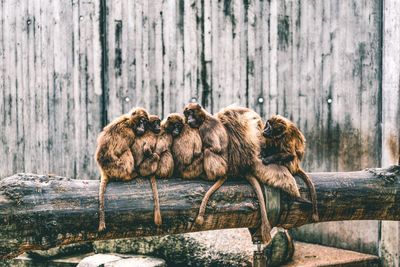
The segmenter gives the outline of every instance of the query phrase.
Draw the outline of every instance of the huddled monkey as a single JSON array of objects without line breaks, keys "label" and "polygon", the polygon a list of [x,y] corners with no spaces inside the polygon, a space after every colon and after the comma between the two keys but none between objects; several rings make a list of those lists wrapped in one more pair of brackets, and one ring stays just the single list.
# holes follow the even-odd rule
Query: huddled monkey
[{"label": "huddled monkey", "polygon": [[261,155],[263,163],[268,167],[263,182],[282,189],[291,195],[296,197],[300,196],[299,190],[295,181],[293,182],[293,175],[299,176],[306,184],[308,188],[311,201],[313,205],[313,213],[312,217],[314,222],[319,221],[315,188],[313,183],[309,176],[304,172],[300,166],[300,161],[303,159],[305,151],[305,137],[297,127],[288,119],[278,115],[273,115],[266,123],[263,131],[264,141],[262,148]]},{"label": "huddled monkey", "polygon": [[159,134],[161,130],[160,125],[161,121],[159,117],[155,115],[149,115],[149,120],[146,129],[145,133],[141,136],[136,138],[133,144],[131,149],[132,149],[135,162],[135,167],[138,171],[141,176],[148,176],[155,173],[158,167],[159,156],[155,151],[156,146]]},{"label": "huddled monkey", "polygon": [[114,120],[105,127],[98,137],[95,158],[101,173],[99,193],[99,225],[98,230],[102,232],[105,228],[104,196],[107,184],[110,180],[123,181],[127,181],[131,180],[137,176],[135,169],[135,163],[131,148],[136,137],[138,137],[144,134],[146,130],[146,125],[148,121],[148,115],[147,111],[141,108],[135,108],[127,114],[122,115]]},{"label": "huddled monkey", "polygon": [[198,128],[192,128],[185,122],[185,118],[181,115],[177,113],[174,113],[169,115],[167,119],[169,123],[169,128],[176,129],[172,132],[175,132],[173,141],[172,150],[173,155],[175,164],[175,172],[176,176],[185,179],[191,179],[200,178],[204,176],[203,163],[202,142],[200,136]]},{"label": "huddled monkey", "polygon": [[189,103],[184,110],[185,121],[191,128],[198,129],[202,143],[203,159],[204,179],[211,181],[216,181],[212,187],[207,191],[200,206],[199,213],[196,219],[196,223],[199,225],[203,224],[204,220],[204,215],[207,203],[212,194],[221,187],[224,182],[226,181],[228,173],[228,136],[224,127],[220,121],[205,110],[197,103]]},{"label": "huddled monkey", "polygon": [[135,163],[135,168],[141,177],[149,177],[153,194],[154,208],[154,221],[157,226],[161,226],[162,222],[156,179],[155,175],[158,168],[160,159],[159,155],[155,152],[158,138],[161,130],[160,127],[160,118],[155,115],[149,115],[149,120],[146,126],[146,130],[144,134],[136,138],[131,148]]},{"label": "huddled monkey", "polygon": [[159,155],[159,161],[156,173],[157,178],[170,178],[173,174],[175,165],[172,153],[172,146],[173,138],[172,129],[170,126],[171,121],[167,118],[161,122],[161,130],[158,136],[155,151],[156,154]]},{"label": "huddled monkey", "polygon": [[240,107],[227,107],[218,112],[216,116],[222,123],[226,130],[229,138],[228,151],[228,155],[229,175],[235,177],[241,177],[247,179],[255,191],[260,205],[261,223],[259,231],[263,243],[269,243],[271,239],[271,226],[267,216],[267,212],[264,197],[260,183],[261,179],[257,176],[264,174],[256,171],[257,169],[265,167],[259,158],[260,150],[260,143],[263,124],[260,116],[254,111],[248,108]]}]

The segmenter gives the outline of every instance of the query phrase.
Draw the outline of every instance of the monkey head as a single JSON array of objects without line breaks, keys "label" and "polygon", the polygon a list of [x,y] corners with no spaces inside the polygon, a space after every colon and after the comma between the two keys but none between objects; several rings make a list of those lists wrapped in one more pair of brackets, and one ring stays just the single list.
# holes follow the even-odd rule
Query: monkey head
[{"label": "monkey head", "polygon": [[175,137],[179,136],[184,126],[184,120],[183,116],[177,113],[172,113],[164,120],[163,125],[163,127],[167,133],[171,134],[174,138]]},{"label": "monkey head", "polygon": [[161,122],[160,118],[156,115],[151,115],[150,114],[149,119],[148,129],[154,133],[159,134],[161,130],[160,126]]},{"label": "monkey head", "polygon": [[130,118],[130,125],[137,136],[140,136],[144,134],[148,126],[149,118],[148,112],[145,109],[141,108],[134,108],[129,112]]},{"label": "monkey head", "polygon": [[282,116],[278,115],[273,115],[267,121],[264,128],[263,132],[263,136],[267,138],[272,138],[276,139],[282,137],[288,131],[290,127],[289,127],[291,122]]},{"label": "monkey head", "polygon": [[185,120],[191,128],[197,128],[201,126],[204,121],[206,117],[206,113],[204,109],[197,103],[190,103],[185,106],[184,110]]}]

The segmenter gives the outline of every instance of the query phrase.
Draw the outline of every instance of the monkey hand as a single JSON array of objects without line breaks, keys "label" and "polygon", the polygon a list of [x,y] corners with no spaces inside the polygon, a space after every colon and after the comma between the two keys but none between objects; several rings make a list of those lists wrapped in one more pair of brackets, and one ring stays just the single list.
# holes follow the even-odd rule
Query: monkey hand
[{"label": "monkey hand", "polygon": [[143,146],[143,152],[145,157],[150,157],[153,153],[150,147],[150,144],[149,146],[146,142]]}]

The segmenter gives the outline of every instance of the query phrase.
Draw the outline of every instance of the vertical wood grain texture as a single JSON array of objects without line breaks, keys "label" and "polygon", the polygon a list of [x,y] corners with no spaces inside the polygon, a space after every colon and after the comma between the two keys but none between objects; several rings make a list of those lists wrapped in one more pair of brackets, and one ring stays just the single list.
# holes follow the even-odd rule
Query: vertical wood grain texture
[{"label": "vertical wood grain texture", "polygon": [[98,12],[97,3],[92,1],[7,1],[1,1],[1,67],[2,87],[0,92],[2,121],[2,129],[0,133],[2,142],[0,158],[1,165],[0,176],[3,177],[11,173],[22,172],[54,173],[76,177],[96,177],[97,173],[92,155],[95,148],[95,141],[97,133],[101,128],[99,103],[101,88],[94,88],[100,81],[99,66],[93,66],[99,58],[97,31],[99,21],[95,19]]},{"label": "vertical wood grain texture", "polygon": [[[400,164],[400,45],[400,22],[397,15],[400,14],[400,6],[397,1],[389,0],[385,0],[383,8],[384,21],[383,22],[383,40],[382,85],[382,166],[388,166],[394,164]],[[382,221],[381,226],[380,255],[382,259],[384,266],[400,266],[400,223],[396,222]]]},{"label": "vertical wood grain texture", "polygon": [[[278,112],[293,119],[304,132],[308,141],[308,149],[304,166],[306,170],[345,171],[380,165],[381,148],[380,144],[381,102],[381,54],[380,50],[381,38],[381,1],[278,1],[277,25],[278,29],[277,61],[278,89]],[[379,233],[378,222],[374,221],[343,222],[312,225],[300,228],[295,234],[300,239],[377,254]]]},{"label": "vertical wood grain texture", "polygon": [[[135,0],[83,0],[43,1],[1,0],[0,5],[0,80],[1,148],[0,162],[6,162],[0,170],[0,177],[23,171],[43,173],[49,172],[74,177],[98,178],[93,158],[97,134],[105,123],[136,106],[143,106],[164,117],[171,112],[181,111],[188,101],[198,101],[213,113],[227,105],[234,104],[252,107],[265,118],[277,113],[287,116],[296,122],[308,139],[308,148],[303,166],[308,171],[346,171],[379,166],[398,157],[398,110],[381,106],[399,107],[397,95],[390,92],[398,92],[398,66],[397,57],[388,54],[382,81],[381,52],[382,35],[397,35],[399,30],[381,31],[382,19],[382,0],[321,1],[273,0],[163,0],[157,1]],[[378,222],[351,223],[343,222],[317,225],[304,228],[295,234],[300,237],[310,236],[312,240],[377,254]],[[387,46],[384,51],[397,51],[395,36],[391,46]],[[384,126],[381,134],[381,122]]]}]

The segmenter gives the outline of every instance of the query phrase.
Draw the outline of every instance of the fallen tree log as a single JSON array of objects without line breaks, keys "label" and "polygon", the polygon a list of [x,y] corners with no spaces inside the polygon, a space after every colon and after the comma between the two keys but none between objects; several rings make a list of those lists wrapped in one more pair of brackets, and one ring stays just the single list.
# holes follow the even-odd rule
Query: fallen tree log
[{"label": "fallen tree log", "polygon": [[[227,228],[255,228],[259,223],[258,203],[251,187],[244,181],[231,179],[217,192],[212,197],[207,208],[205,224],[201,226],[193,226],[193,220],[196,216],[201,199],[211,183],[203,181],[184,181],[180,179],[159,180],[158,185],[163,222],[159,229],[153,224],[153,201],[149,180],[141,179],[125,183],[109,183],[106,194],[106,231],[101,233],[97,232],[98,222],[98,189],[99,181],[91,180],[75,180],[61,177],[27,174],[17,174],[0,181],[0,259],[13,257],[27,250],[38,249],[47,249],[56,246],[84,241],[182,233]],[[400,220],[400,165],[384,169],[371,169],[354,172],[328,173],[311,173],[317,192],[320,221],[355,220]],[[293,199],[278,190],[266,188],[266,198],[270,220],[274,226],[295,227],[311,223],[312,203],[298,199]],[[308,192],[304,185],[299,182],[303,196],[307,198]]]}]

